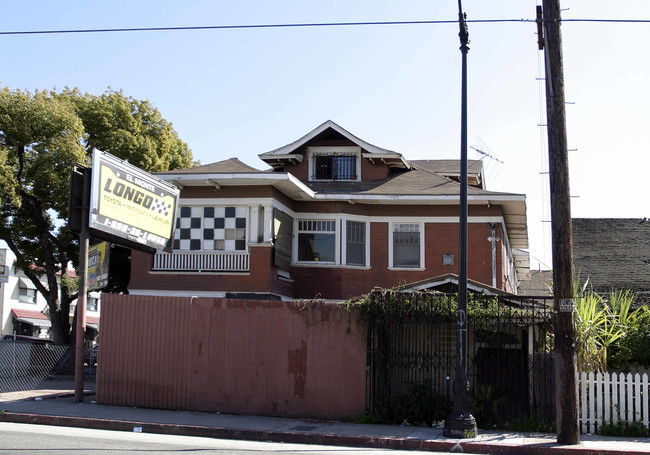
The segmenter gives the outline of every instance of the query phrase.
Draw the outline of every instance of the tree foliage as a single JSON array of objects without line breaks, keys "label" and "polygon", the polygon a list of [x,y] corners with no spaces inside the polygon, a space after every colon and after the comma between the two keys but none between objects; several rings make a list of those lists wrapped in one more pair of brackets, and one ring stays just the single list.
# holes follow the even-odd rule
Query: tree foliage
[{"label": "tree foliage", "polygon": [[[12,90],[5,87],[0,90],[0,177],[3,183],[0,187],[0,204],[3,208],[0,220],[0,238],[4,239],[17,257],[16,266],[22,270],[46,299],[55,343],[68,344],[70,330],[69,317],[70,303],[76,299],[76,290],[64,280],[57,281],[57,274],[70,262],[78,265],[78,238],[67,229],[70,176],[71,167],[74,163],[89,164],[92,150],[96,148],[112,154],[150,172],[193,166],[192,155],[187,145],[178,136],[173,127],[150,102],[127,97],[123,93],[110,90],[99,96],[82,94],[77,89],[58,92]],[[41,283],[39,277],[46,276],[46,284]]]}]

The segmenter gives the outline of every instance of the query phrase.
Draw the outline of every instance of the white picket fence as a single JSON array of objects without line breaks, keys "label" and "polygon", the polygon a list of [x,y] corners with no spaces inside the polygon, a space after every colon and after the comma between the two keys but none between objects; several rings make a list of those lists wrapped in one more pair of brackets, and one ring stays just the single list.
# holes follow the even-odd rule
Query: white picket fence
[{"label": "white picket fence", "polygon": [[619,422],[642,422],[647,428],[649,424],[649,396],[648,391],[649,385],[648,374],[616,373],[606,373],[582,372],[579,379],[581,433],[596,433],[597,429],[604,424],[615,424]]}]

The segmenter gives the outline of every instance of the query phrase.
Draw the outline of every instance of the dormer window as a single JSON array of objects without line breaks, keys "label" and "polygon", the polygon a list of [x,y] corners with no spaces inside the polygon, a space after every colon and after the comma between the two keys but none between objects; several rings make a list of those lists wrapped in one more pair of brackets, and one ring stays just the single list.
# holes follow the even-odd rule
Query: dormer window
[{"label": "dormer window", "polygon": [[309,147],[310,172],[310,180],[336,180],[351,181],[360,180],[360,165],[361,151],[359,147]]},{"label": "dormer window", "polygon": [[315,157],[315,171],[317,180],[347,180],[356,179],[356,158],[354,155],[348,156],[319,155]]}]

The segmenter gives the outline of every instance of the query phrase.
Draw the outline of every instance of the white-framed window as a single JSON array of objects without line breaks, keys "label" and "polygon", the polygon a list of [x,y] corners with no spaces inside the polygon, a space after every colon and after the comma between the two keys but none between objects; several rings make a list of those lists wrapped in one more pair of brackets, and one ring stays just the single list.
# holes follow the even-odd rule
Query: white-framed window
[{"label": "white-framed window", "polygon": [[174,250],[231,251],[244,251],[248,248],[246,240],[248,207],[200,206],[181,206],[176,223],[173,245]]},{"label": "white-framed window", "polygon": [[97,312],[98,308],[98,303],[99,299],[95,297],[89,297],[91,296],[87,297],[86,306],[87,311]]},{"label": "white-framed window", "polygon": [[355,266],[367,266],[367,223],[362,221],[346,220],[345,223],[345,264]]},{"label": "white-framed window", "polygon": [[309,147],[310,175],[308,180],[314,180],[329,181],[334,180],[353,181],[360,180],[361,166],[361,151],[359,147]]},{"label": "white-framed window", "polygon": [[336,227],[336,220],[299,220],[297,229],[298,257],[298,262],[315,262],[336,263],[337,242]]},{"label": "white-framed window", "polygon": [[37,290],[34,284],[28,279],[24,278],[19,278],[19,301],[23,303],[36,303]]},{"label": "white-framed window", "polygon": [[395,222],[391,224],[391,234],[389,242],[389,253],[391,260],[390,264],[392,268],[423,268],[424,250],[423,227],[423,223],[403,222]]}]

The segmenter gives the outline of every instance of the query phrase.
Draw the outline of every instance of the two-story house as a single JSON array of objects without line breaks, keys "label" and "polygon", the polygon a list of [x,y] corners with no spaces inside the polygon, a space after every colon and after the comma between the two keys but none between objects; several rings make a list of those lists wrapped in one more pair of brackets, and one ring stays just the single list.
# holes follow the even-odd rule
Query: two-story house
[{"label": "two-story house", "polygon": [[[437,283],[436,277],[448,277],[458,273],[459,237],[460,164],[458,160],[408,160],[399,153],[375,146],[355,136],[332,121],[327,121],[299,139],[283,147],[258,155],[271,169],[258,170],[234,158],[197,167],[160,173],[159,177],[182,188],[171,252],[159,252],[154,255],[134,251],[129,293],[143,295],[286,299],[318,298],[341,300],[364,294],[372,289],[426,282]],[[468,162],[468,278],[489,288],[517,294],[518,282],[528,277],[529,265],[525,196],[521,194],[494,192],[486,190],[482,161]]]}]

